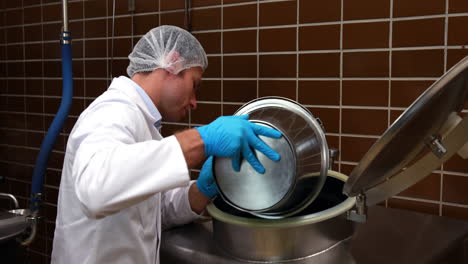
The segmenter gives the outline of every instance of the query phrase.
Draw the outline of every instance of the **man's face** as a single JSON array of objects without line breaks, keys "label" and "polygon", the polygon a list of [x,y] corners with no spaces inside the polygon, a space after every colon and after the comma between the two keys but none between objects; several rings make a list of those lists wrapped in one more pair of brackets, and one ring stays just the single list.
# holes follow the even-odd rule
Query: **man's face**
[{"label": "man's face", "polygon": [[197,105],[196,98],[196,93],[199,88],[201,81],[203,70],[199,67],[193,67],[179,73],[178,75],[171,75],[166,79],[162,89],[159,109],[165,121],[173,121],[173,122],[182,120],[188,113],[190,109],[196,109]]}]

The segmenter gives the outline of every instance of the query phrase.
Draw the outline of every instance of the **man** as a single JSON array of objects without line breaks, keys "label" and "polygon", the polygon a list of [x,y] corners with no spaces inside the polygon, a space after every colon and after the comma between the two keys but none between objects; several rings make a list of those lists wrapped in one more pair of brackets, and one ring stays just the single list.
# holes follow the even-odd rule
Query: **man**
[{"label": "man", "polygon": [[[263,173],[264,169],[253,153],[251,148],[257,149],[273,160],[280,160],[279,155],[256,136],[261,135],[278,138],[282,135],[278,131],[250,123],[247,116],[238,117],[232,116],[218,118],[209,125],[187,130],[163,139],[160,132],[162,118],[169,121],[181,120],[189,110],[196,108],[195,92],[199,87],[203,72],[207,66],[207,57],[199,42],[187,31],[171,26],[163,26],[151,30],[137,43],[129,57],[130,63],[126,71],[132,79],[122,76],[113,80],[108,90],[100,96],[81,114],[68,139],[59,195],[57,217],[52,256],[52,263],[138,263],[159,263],[159,249],[162,229],[175,225],[187,223],[198,218],[211,198],[217,194],[212,171],[212,156],[232,157],[232,167],[239,171],[241,158],[245,158],[258,172]],[[196,183],[190,182],[188,169],[209,156]]]}]

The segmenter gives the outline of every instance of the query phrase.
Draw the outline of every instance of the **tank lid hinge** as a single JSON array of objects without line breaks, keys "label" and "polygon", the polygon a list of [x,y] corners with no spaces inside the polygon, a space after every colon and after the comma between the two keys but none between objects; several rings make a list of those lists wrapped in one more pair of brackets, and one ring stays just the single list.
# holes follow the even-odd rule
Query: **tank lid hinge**
[{"label": "tank lid hinge", "polygon": [[347,219],[356,222],[361,223],[365,223],[367,219],[367,212],[366,199],[365,195],[362,193],[357,196],[356,197],[356,207],[349,211],[347,211]]}]

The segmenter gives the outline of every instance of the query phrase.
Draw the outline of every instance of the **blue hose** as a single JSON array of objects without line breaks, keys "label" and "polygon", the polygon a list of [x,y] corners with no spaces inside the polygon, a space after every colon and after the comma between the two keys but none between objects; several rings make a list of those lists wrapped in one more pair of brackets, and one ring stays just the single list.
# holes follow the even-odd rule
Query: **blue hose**
[{"label": "blue hose", "polygon": [[72,59],[71,38],[69,32],[63,32],[61,44],[62,64],[63,93],[61,103],[58,111],[52,122],[44,139],[41,145],[40,151],[37,159],[33,174],[32,183],[32,191],[30,207],[31,211],[38,211],[41,200],[40,202],[40,196],[43,192],[44,177],[49,159],[50,154],[52,150],[67,118],[72,104],[73,91],[72,68]]}]

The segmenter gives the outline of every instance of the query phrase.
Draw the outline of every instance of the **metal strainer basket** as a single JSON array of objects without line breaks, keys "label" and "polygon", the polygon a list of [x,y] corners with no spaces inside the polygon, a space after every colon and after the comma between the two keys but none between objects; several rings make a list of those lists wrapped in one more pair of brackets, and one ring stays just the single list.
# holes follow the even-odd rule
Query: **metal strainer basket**
[{"label": "metal strainer basket", "polygon": [[[259,174],[244,160],[241,165],[241,171],[235,172],[232,168],[230,158],[215,158],[215,178],[222,198],[230,205],[242,211],[246,211],[259,217],[274,219],[287,217],[296,214],[305,208],[316,198],[324,183],[329,162],[329,154],[325,136],[320,123],[308,110],[295,102],[288,99],[277,97],[265,97],[250,102],[241,107],[234,115],[240,115],[249,114],[251,122],[274,128],[282,132],[284,136],[279,139],[274,139],[260,136],[261,139],[281,155],[281,160],[275,163],[259,152],[256,152],[257,157],[266,169],[265,174]],[[304,177],[312,174],[317,175],[316,177]]]}]

